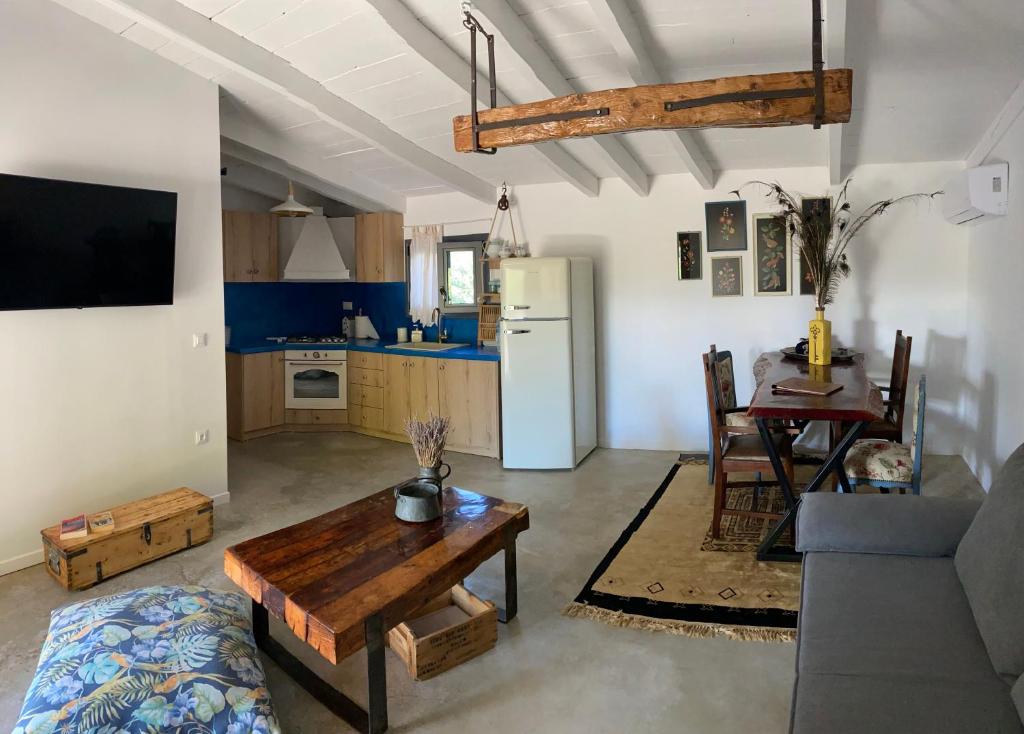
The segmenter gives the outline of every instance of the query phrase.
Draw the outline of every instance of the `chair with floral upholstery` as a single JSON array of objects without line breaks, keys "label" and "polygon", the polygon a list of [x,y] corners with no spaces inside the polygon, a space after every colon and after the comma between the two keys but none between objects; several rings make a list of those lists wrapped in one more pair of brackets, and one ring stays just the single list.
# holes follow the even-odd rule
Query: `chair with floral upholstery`
[{"label": "chair with floral upholstery", "polygon": [[[713,355],[713,360],[716,367],[712,375],[713,384],[717,397],[725,415],[727,425],[754,427],[754,419],[747,417],[746,412],[749,406],[738,406],[735,385],[733,360],[730,350],[718,351],[713,343],[709,350],[709,355]],[[708,475],[708,484],[713,483],[715,474],[715,453],[713,449],[713,433],[711,423],[709,418]]]},{"label": "chair with floral upholstery", "polygon": [[[718,354],[712,344],[711,351],[702,355],[708,408],[712,439],[709,462],[714,468],[715,492],[712,525],[712,538],[720,538],[723,515],[776,519],[782,516],[778,513],[758,509],[758,496],[761,489],[778,485],[773,466],[757,428],[749,425],[731,425],[727,419],[731,414],[720,397],[717,363]],[[770,427],[771,437],[781,458],[784,472],[792,485],[793,479],[792,443],[800,431],[795,427],[779,425]],[[755,494],[750,508],[730,507],[727,500],[731,490],[752,489]],[[729,474],[755,474],[754,480],[730,481]],[[774,478],[770,481],[762,480],[762,472]]]},{"label": "chair with floral upholstery", "polygon": [[847,454],[844,466],[854,492],[858,484],[876,487],[886,493],[893,489],[899,489],[902,495],[909,488],[915,496],[920,494],[922,466],[924,419],[926,399],[926,379],[923,375],[919,380],[913,416],[913,433],[910,445],[877,439],[862,439],[857,441]]}]

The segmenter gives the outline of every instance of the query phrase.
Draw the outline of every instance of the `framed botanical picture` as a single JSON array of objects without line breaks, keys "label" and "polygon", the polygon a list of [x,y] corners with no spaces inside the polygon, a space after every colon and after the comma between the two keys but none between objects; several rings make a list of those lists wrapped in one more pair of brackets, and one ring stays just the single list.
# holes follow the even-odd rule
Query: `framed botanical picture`
[{"label": "framed botanical picture", "polygon": [[711,258],[711,275],[712,297],[743,296],[742,273],[742,256],[721,256]]},{"label": "framed botanical picture", "polygon": [[754,295],[788,295],[792,292],[791,285],[791,243],[784,216],[776,214],[757,214],[752,216],[753,237]]},{"label": "framed botanical picture", "polygon": [[677,271],[679,280],[697,280],[702,278],[702,236],[700,232],[677,232]]},{"label": "framed botanical picture", "polygon": [[732,251],[747,251],[746,212],[746,202],[742,200],[731,200],[720,202],[707,202],[705,206],[707,241],[707,252]]},{"label": "framed botanical picture", "polygon": [[[819,197],[815,198],[805,198],[801,200],[801,208],[804,218],[824,215],[827,216],[831,213],[832,201],[831,197]],[[799,260],[799,295],[814,295],[814,286],[802,256]]]}]

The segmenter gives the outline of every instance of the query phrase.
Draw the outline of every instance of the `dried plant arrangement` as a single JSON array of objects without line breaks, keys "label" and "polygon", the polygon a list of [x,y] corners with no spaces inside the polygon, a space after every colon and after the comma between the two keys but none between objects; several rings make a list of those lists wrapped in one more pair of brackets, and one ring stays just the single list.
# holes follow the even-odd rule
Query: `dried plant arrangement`
[{"label": "dried plant arrangement", "polygon": [[441,464],[443,451],[450,428],[450,418],[431,415],[425,420],[410,419],[406,422],[405,429],[411,441],[420,467],[435,468]]},{"label": "dried plant arrangement", "polygon": [[852,179],[848,179],[841,188],[832,206],[812,214],[804,212],[800,199],[784,190],[779,184],[756,180],[748,182],[733,192],[738,198],[742,189],[753,184],[770,189],[767,196],[780,206],[792,239],[796,244],[813,284],[817,309],[822,309],[833,302],[841,280],[851,273],[846,251],[851,241],[866,224],[896,204],[923,199],[931,199],[943,193],[938,191],[929,194],[917,193],[877,201],[867,207],[857,216],[852,215],[847,192]]}]

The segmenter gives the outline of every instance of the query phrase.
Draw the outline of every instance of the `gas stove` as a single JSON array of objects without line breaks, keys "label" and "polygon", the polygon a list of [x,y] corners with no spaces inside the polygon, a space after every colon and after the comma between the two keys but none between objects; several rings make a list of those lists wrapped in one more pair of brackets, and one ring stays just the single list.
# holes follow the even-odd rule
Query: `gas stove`
[{"label": "gas stove", "polygon": [[312,344],[316,343],[323,344],[346,344],[347,338],[343,336],[319,336],[299,335],[297,336],[289,336],[285,342],[289,344]]}]

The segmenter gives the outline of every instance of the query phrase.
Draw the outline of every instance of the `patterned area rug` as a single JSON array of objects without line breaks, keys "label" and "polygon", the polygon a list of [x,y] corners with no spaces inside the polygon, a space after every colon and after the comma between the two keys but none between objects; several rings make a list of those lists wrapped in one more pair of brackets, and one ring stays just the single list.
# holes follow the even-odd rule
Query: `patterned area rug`
[{"label": "patterned area rug", "polygon": [[[762,540],[776,521],[770,519],[723,514],[720,537],[716,539],[712,538],[710,513],[704,539],[700,550],[751,553],[756,551]],[[743,488],[730,490],[727,496],[727,507],[735,509],[749,509],[753,507],[762,512],[782,513],[785,505],[781,490],[770,486],[755,493],[754,488]],[[780,544],[791,548],[793,543],[791,531],[787,530],[781,537]],[[798,477],[802,468],[798,466]],[[713,487],[710,493],[713,499]]]},{"label": "patterned area rug", "polygon": [[[597,567],[578,597],[563,611],[567,616],[597,619],[608,624],[701,637],[723,636],[741,640],[786,641],[795,640],[800,587],[800,564],[758,562],[753,552],[770,522],[728,516],[721,540],[710,542],[710,528],[714,491],[707,483],[707,465],[703,459],[682,458]],[[765,490],[758,504],[782,504],[775,490]],[[753,499],[750,493],[736,501],[750,503]]]}]

